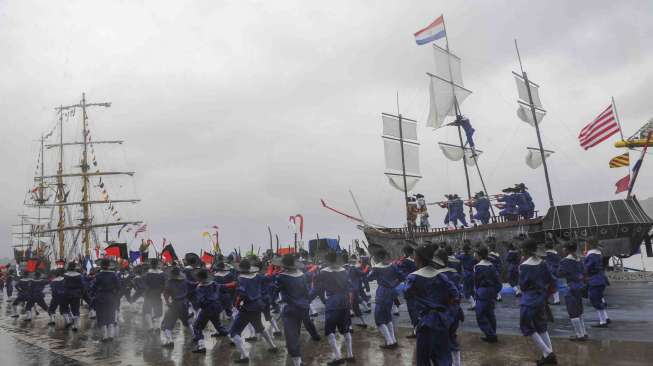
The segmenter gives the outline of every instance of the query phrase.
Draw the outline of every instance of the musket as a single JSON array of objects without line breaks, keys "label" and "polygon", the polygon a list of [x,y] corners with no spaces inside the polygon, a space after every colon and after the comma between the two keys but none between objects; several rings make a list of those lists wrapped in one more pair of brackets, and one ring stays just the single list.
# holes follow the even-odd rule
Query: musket
[{"label": "musket", "polygon": [[273,243],[272,234],[270,226],[267,227],[269,233],[269,237],[270,253],[271,259],[274,255],[273,248]]}]

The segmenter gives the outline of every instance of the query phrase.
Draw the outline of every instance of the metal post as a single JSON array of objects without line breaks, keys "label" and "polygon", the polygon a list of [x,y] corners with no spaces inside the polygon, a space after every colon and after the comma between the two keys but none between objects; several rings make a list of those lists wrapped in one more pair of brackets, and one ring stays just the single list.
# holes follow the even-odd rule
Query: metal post
[{"label": "metal post", "polygon": [[398,114],[400,145],[401,152],[402,170],[403,183],[404,193],[406,212],[407,228],[409,233],[412,233],[412,228],[410,222],[410,215],[408,201],[407,183],[406,174],[405,163],[404,146],[403,133],[402,118],[401,114]]}]

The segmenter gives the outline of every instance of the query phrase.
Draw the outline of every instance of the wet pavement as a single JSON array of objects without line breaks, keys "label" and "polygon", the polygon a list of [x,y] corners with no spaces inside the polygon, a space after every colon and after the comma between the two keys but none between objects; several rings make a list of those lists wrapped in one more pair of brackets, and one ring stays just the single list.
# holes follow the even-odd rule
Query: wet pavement
[{"label": "wet pavement", "polygon": [[[226,338],[217,339],[208,337],[212,329],[207,329],[207,352],[204,356],[191,353],[191,334],[179,325],[174,332],[175,346],[171,351],[160,347],[160,334],[150,334],[140,329],[140,305],[123,303],[120,336],[112,343],[100,343],[98,332],[84,310],[80,331],[76,333],[64,329],[61,318],[55,327],[47,327],[47,315],[43,312],[30,323],[9,317],[10,306],[4,299],[0,304],[0,364],[5,365],[176,365],[229,365],[239,355]],[[609,329],[589,329],[591,341],[580,344],[566,340],[572,331],[563,305],[552,307],[556,320],[551,333],[555,350],[561,365],[653,365],[653,283],[637,282],[633,283],[614,283],[606,292],[610,316],[613,322]],[[530,339],[520,336],[518,326],[518,307],[513,295],[504,295],[504,301],[497,305],[497,314],[500,342],[492,345],[480,341],[473,312],[466,311],[466,320],[460,333],[463,365],[532,365],[538,354]],[[382,338],[374,326],[367,329],[355,328],[353,339],[357,364],[392,365],[414,365],[414,340],[404,339],[410,331],[404,306],[396,319],[399,348],[395,350],[381,350]],[[332,358],[328,341],[312,342],[305,332],[302,339],[302,351],[305,365],[323,365]],[[285,351],[274,354],[267,353],[264,341],[247,344],[252,348],[250,365],[291,365],[290,359]],[[585,316],[588,327],[596,321],[596,314],[588,305]],[[283,349],[283,338],[277,338],[276,343]],[[372,316],[367,314],[367,323],[373,324]]]}]

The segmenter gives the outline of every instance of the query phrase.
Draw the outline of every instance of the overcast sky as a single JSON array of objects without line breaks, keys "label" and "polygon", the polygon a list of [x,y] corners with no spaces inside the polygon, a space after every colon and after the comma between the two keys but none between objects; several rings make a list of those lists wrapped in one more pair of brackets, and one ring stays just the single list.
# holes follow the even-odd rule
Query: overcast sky
[{"label": "overcast sky", "polygon": [[[526,146],[536,146],[535,130],[516,118],[516,89],[510,72],[518,69],[512,40],[517,37],[528,76],[541,85],[540,96],[548,113],[542,125],[545,148],[557,151],[549,160],[553,193],[557,204],[614,199],[614,183],[628,172],[624,169],[608,169],[608,159],[622,152],[607,142],[589,151],[581,150],[576,136],[615,96],[625,135],[629,135],[650,118],[653,77],[653,2],[647,1],[327,1],[54,1],[0,0],[0,167],[0,222],[5,243],[10,243],[10,225],[16,222],[35,165],[36,139],[53,123],[55,105],[76,103],[84,91],[90,101],[112,101],[112,108],[89,112],[95,139],[125,138],[121,153],[128,168],[137,172],[132,184],[142,201],[135,211],[149,226],[149,236],[159,243],[163,236],[176,243],[179,253],[207,247],[201,231],[218,224],[223,247],[267,246],[267,224],[289,243],[288,215],[304,214],[306,237],[341,235],[344,244],[362,236],[352,223],[321,208],[320,198],[345,211],[356,212],[347,191],[353,189],[367,220],[394,227],[402,223],[402,193],[389,186],[384,175],[380,112],[396,112],[396,95],[399,91],[401,113],[420,122],[422,180],[415,189],[431,200],[440,200],[446,192],[466,195],[461,162],[449,162],[437,148],[437,141],[456,142],[457,135],[450,129],[431,130],[423,127],[428,108],[426,71],[434,71],[430,46],[416,46],[413,33],[444,13],[452,51],[462,58],[465,85],[474,92],[461,106],[476,130],[475,140],[484,153],[479,162],[490,194],[520,181],[527,184],[540,211],[548,207],[542,169],[532,170],[525,165]],[[653,163],[645,162],[636,192],[641,198],[653,196]],[[439,224],[444,213],[434,210],[431,222]],[[477,176],[472,175],[472,190],[481,190]],[[9,246],[2,245],[0,255],[10,255]]]}]

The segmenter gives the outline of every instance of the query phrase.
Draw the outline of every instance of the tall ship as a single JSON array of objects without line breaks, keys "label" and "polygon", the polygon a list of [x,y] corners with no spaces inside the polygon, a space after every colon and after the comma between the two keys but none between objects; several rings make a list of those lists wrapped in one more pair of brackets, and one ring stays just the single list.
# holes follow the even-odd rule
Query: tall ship
[{"label": "tall ship", "polygon": [[[94,124],[100,117],[103,109],[111,107],[111,102],[88,102],[84,93],[80,101],[70,105],[61,105],[55,108],[55,120],[39,140],[39,150],[33,179],[24,201],[25,208],[20,227],[13,230],[13,234],[21,239],[14,246],[15,259],[19,265],[38,266],[47,271],[51,265],[63,266],[66,262],[75,261],[88,263],[97,258],[107,246],[118,243],[127,243],[128,232],[141,223],[136,217],[133,206],[140,201],[137,197],[132,180],[134,172],[124,168],[124,156],[118,150],[124,141],[96,138]],[[107,130],[111,130],[111,126],[102,126]],[[110,123],[102,119],[101,123]]]},{"label": "tall ship", "polygon": [[[453,226],[433,228],[416,224],[416,213],[430,205],[438,205],[452,212],[452,206],[457,200],[460,204],[459,213],[464,212],[463,199],[451,197],[441,202],[416,202],[420,197],[409,194],[422,177],[419,166],[419,145],[417,133],[417,121],[399,114],[382,113],[384,152],[386,169],[384,173],[390,185],[403,193],[403,199],[406,203],[406,223],[400,227],[387,227],[370,223],[364,219],[353,196],[359,217],[331,208],[323,201],[324,207],[358,222],[358,228],[364,232],[370,253],[383,247],[395,257],[399,257],[407,243],[445,243],[457,250],[465,243],[481,243],[495,240],[499,251],[505,252],[508,243],[530,237],[543,243],[548,240],[558,243],[592,237],[598,239],[600,248],[606,257],[625,258],[639,252],[642,242],[646,242],[648,254],[653,256],[651,245],[652,220],[631,192],[637,176],[633,176],[626,198],[601,201],[560,205],[555,203],[550,182],[547,160],[554,152],[543,147],[540,125],[546,114],[539,95],[539,85],[532,81],[524,69],[516,40],[515,45],[520,72],[512,72],[517,89],[516,112],[518,119],[528,124],[535,134],[538,143],[536,147],[524,146],[528,166],[542,171],[547,190],[549,208],[543,215],[532,208],[523,212],[508,212],[506,202],[512,195],[527,194],[523,185],[503,190],[504,194],[489,195],[482,173],[480,157],[482,152],[473,141],[474,130],[469,119],[464,116],[462,103],[473,93],[464,86],[461,68],[462,60],[450,51],[442,15],[430,27],[439,22],[440,36],[445,40],[445,48],[432,43],[435,71],[426,73],[429,80],[429,109],[426,125],[436,133],[441,129],[456,129],[458,141],[443,141],[437,145],[447,159],[460,162],[465,175],[467,196],[464,204],[468,205],[471,225],[456,225],[456,218]],[[631,149],[643,147],[644,151],[652,141],[653,123],[649,122],[629,138],[622,137],[614,146]],[[480,199],[490,203],[486,219],[474,220],[472,209]],[[481,191],[473,195],[470,183],[470,175],[477,175]],[[614,101],[609,110],[619,122]]]}]

